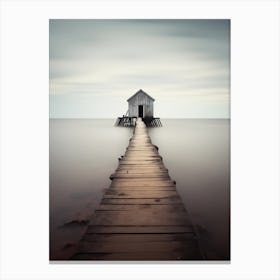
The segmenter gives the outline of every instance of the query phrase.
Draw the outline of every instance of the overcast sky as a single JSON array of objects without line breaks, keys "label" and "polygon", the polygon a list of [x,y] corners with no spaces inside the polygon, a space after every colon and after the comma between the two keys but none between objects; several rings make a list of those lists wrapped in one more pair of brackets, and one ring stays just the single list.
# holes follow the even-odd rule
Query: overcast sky
[{"label": "overcast sky", "polygon": [[124,115],[127,110],[127,99],[141,88],[155,99],[154,108],[156,117],[169,118],[229,118],[230,82],[230,20],[50,20],[50,118],[113,118]]}]

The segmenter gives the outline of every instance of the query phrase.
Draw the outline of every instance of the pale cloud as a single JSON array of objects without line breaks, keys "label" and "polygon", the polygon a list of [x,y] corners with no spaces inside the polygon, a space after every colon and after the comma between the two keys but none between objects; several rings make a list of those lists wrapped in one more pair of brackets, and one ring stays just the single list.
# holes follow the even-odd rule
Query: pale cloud
[{"label": "pale cloud", "polygon": [[230,79],[229,66],[230,59],[229,20],[50,20],[50,117],[116,117],[125,113],[127,107],[126,99],[140,88],[146,91],[156,99],[155,110],[160,117],[229,117],[229,83]]}]

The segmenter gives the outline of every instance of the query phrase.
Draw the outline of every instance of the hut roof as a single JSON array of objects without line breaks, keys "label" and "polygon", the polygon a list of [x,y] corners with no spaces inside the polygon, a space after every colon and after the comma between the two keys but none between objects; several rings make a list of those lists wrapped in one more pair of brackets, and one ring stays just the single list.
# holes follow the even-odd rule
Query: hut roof
[{"label": "hut roof", "polygon": [[128,99],[127,100],[128,102],[136,96],[137,94],[142,93],[146,95],[148,97],[154,101],[156,100],[153,98],[141,89],[138,91]]}]

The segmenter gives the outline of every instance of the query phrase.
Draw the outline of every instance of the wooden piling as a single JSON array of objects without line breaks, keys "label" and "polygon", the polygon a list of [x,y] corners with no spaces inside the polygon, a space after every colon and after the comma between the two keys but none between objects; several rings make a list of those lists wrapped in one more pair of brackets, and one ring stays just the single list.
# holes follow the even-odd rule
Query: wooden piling
[{"label": "wooden piling", "polygon": [[124,156],[119,158],[119,164],[114,174],[110,177],[112,181],[110,187],[105,193],[101,202],[93,216],[85,234],[79,244],[78,249],[72,260],[202,260],[203,257],[198,245],[197,237],[189,217],[180,197],[176,190],[176,183],[170,177],[156,146],[152,144],[146,126],[142,120],[138,117],[135,129]]},{"label": "wooden piling", "polygon": [[[135,127],[136,123],[136,117],[122,116],[124,117],[119,117],[116,119],[115,126],[133,127]],[[144,118],[143,121],[147,127],[161,127],[162,125],[160,119],[161,118],[146,117],[148,118]]]}]

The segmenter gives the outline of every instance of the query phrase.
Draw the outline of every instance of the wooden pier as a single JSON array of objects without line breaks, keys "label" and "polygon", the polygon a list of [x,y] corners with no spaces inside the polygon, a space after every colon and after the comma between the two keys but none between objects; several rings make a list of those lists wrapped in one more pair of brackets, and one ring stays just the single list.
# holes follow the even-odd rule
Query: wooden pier
[{"label": "wooden pier", "polygon": [[80,242],[78,249],[72,260],[190,260],[202,260],[203,256],[199,248],[195,232],[185,208],[176,190],[176,184],[170,177],[156,146],[152,144],[146,126],[142,120],[138,117],[134,133],[124,156],[119,159],[119,165],[114,174],[110,177],[112,181],[110,187],[104,195],[100,205],[95,212],[85,234]]}]

